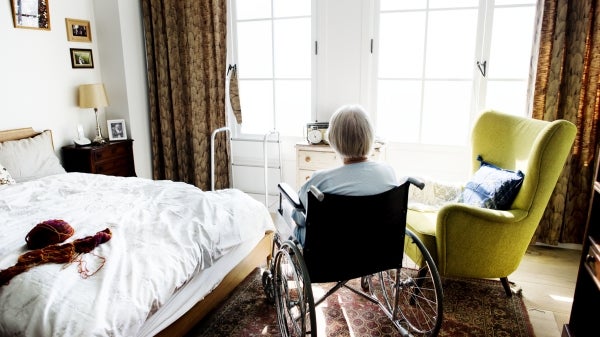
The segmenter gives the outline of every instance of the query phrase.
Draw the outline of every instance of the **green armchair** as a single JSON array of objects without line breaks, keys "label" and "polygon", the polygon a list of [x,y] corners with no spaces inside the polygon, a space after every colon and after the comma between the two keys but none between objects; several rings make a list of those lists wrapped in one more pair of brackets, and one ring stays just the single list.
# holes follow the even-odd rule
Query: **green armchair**
[{"label": "green armchair", "polygon": [[507,277],[517,269],[528,247],[558,180],[575,138],[576,129],[573,124],[565,120],[558,120],[550,122],[509,115],[494,111],[486,111],[481,114],[473,127],[471,140],[473,173],[479,169],[480,163],[476,158],[480,155],[487,161],[499,167],[510,170],[521,170],[525,175],[520,189],[509,210],[496,210],[455,202],[449,203],[434,211],[407,210],[407,227],[421,239],[437,263],[440,274],[445,277],[480,278],[500,278],[507,296],[513,295]]}]

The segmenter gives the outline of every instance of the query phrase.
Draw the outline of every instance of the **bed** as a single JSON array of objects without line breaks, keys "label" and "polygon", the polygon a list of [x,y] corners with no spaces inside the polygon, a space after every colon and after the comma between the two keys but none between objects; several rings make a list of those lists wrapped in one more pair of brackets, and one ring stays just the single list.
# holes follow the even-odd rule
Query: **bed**
[{"label": "bed", "polygon": [[111,239],[67,264],[44,263],[15,276],[5,285],[0,285],[0,335],[21,336],[182,336],[219,303],[255,268],[266,263],[272,251],[274,225],[270,214],[264,205],[239,190],[203,191],[186,183],[82,173],[65,172],[54,152],[51,131],[37,132],[30,128],[0,131],[0,272],[15,265],[19,256],[28,251],[24,238],[35,225],[45,220],[62,219],[74,229],[74,233],[65,243],[88,236],[108,228],[112,235]]}]

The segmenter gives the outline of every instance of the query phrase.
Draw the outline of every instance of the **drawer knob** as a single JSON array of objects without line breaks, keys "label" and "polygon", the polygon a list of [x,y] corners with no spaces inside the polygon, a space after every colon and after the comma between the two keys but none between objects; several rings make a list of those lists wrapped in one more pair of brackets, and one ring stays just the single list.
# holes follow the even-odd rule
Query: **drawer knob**
[{"label": "drawer knob", "polygon": [[592,263],[596,262],[596,257],[594,255],[588,254],[586,257],[586,262],[591,264]]},{"label": "drawer knob", "polygon": [[309,156],[305,156],[305,162],[310,162],[311,161],[311,157]]}]

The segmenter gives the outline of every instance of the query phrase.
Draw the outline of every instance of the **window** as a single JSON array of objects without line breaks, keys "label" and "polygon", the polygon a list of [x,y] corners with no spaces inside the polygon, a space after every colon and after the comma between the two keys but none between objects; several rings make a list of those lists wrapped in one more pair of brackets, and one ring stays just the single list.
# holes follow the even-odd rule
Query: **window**
[{"label": "window", "polygon": [[311,0],[231,0],[230,4],[232,41],[232,62],[237,64],[240,95],[242,106],[243,122],[237,134],[263,134],[276,128],[283,135],[302,136],[303,130],[302,126],[310,120],[312,109],[312,71],[313,46],[311,14]]},{"label": "window", "polygon": [[535,0],[429,0],[413,1],[379,0],[375,9],[378,13],[374,79],[376,89],[373,93],[378,134],[390,141],[430,144],[463,145],[467,143],[472,118],[482,109],[489,108],[516,114],[525,114],[528,77],[535,15]]}]

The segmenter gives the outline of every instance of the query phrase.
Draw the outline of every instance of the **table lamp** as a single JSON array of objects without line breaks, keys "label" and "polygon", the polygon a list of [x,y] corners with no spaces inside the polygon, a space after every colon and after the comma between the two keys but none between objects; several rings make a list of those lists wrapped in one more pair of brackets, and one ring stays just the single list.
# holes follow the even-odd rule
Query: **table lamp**
[{"label": "table lamp", "polygon": [[98,117],[98,108],[108,106],[108,101],[105,89],[102,83],[96,84],[87,84],[79,86],[79,108],[93,108],[95,113],[96,123],[96,135],[92,142],[95,144],[103,144],[107,141],[102,137],[101,130]]}]

